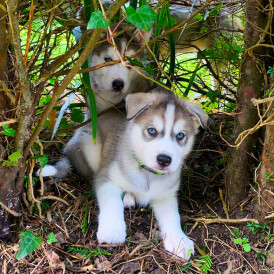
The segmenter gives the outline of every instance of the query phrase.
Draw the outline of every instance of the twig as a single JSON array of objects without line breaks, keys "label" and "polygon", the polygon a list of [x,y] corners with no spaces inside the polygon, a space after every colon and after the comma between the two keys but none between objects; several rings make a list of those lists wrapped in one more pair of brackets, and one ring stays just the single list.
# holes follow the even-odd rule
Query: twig
[{"label": "twig", "polygon": [[70,204],[61,198],[56,196],[48,195],[46,196],[41,196],[38,198],[36,199],[38,200],[42,200],[47,199],[56,200],[65,204],[68,206],[70,206]]},{"label": "twig", "polygon": [[0,201],[0,206],[12,215],[16,217],[18,217],[22,216],[22,213],[19,213],[9,208],[4,204]]},{"label": "twig", "polygon": [[69,238],[68,230],[67,229],[63,216],[59,207],[58,208],[58,212],[61,219],[61,221],[63,225],[65,234],[66,234],[67,238]]},{"label": "twig", "polygon": [[227,219],[229,219],[229,216],[226,204],[224,200],[222,191],[220,188],[219,191],[220,196],[223,206],[223,208],[225,212]]},{"label": "twig", "polygon": [[204,222],[205,224],[222,223],[236,223],[249,222],[253,222],[257,224],[259,223],[258,220],[254,219],[245,218],[239,219],[230,219],[216,218],[212,219],[200,218],[187,218],[187,219],[199,222]]},{"label": "twig", "polygon": [[31,203],[32,201],[31,209],[34,203],[35,202],[37,206],[39,214],[39,218],[43,218],[42,213],[42,212],[39,199],[36,199],[34,193],[32,180],[32,176],[35,163],[35,161],[33,160],[31,160],[30,163],[29,180],[27,188],[27,193],[28,199]]},{"label": "twig", "polygon": [[252,98],[251,101],[252,102],[254,106],[256,106],[260,104],[267,103],[273,101],[274,101],[274,97],[267,97],[269,98],[260,99]]},{"label": "twig", "polygon": [[71,191],[69,191],[65,188],[61,186],[61,185],[56,182],[55,183],[56,185],[63,190],[73,198],[76,199],[77,199],[77,197],[71,193],[75,190],[74,189]]},{"label": "twig", "polygon": [[2,126],[6,124],[10,124],[18,122],[17,121],[17,119],[9,119],[9,120],[1,122],[0,121],[0,126]]}]

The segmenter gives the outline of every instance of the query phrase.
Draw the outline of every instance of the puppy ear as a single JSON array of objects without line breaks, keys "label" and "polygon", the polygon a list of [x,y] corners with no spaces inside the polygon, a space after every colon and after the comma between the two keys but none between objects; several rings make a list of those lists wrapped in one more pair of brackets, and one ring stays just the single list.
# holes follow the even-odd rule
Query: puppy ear
[{"label": "puppy ear", "polygon": [[146,93],[138,93],[134,94],[130,94],[125,98],[126,104],[127,120],[131,120],[138,116],[141,112],[151,105],[153,104],[153,103],[156,99],[156,94]]},{"label": "puppy ear", "polygon": [[139,43],[142,45],[145,45],[145,41],[146,43],[149,42],[150,39],[152,34],[152,29],[151,27],[150,31],[147,32],[143,31],[139,31],[138,29],[136,35],[135,33],[135,38],[138,42]]},{"label": "puppy ear", "polygon": [[192,113],[196,116],[198,120],[197,123],[199,127],[200,125],[205,129],[209,128],[208,127],[208,125],[209,117],[207,113],[205,113],[201,106],[198,105],[194,103],[188,102],[190,101],[185,100],[185,106],[189,109],[190,109]]},{"label": "puppy ear", "polygon": [[105,29],[104,29],[101,34],[98,40],[100,41],[106,39],[107,37],[107,31],[109,30]]}]

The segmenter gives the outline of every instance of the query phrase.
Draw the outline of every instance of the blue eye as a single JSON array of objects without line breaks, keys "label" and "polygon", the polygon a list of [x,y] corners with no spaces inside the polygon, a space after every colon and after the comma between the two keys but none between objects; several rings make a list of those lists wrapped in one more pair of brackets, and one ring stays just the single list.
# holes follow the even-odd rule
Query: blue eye
[{"label": "blue eye", "polygon": [[157,134],[157,130],[154,128],[148,128],[148,132],[150,136],[155,137]]},{"label": "blue eye", "polygon": [[106,57],[104,58],[105,62],[110,62],[114,60],[110,57]]},{"label": "blue eye", "polygon": [[186,136],[182,133],[178,133],[176,136],[176,139],[179,141],[184,140],[182,139]]}]

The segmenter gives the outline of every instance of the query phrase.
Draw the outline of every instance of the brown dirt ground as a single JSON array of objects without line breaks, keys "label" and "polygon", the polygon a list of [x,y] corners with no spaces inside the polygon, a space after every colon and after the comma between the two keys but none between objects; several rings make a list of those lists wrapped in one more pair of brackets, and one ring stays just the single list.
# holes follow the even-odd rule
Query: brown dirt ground
[{"label": "brown dirt ground", "polygon": [[[255,194],[251,193],[239,206],[229,213],[229,218],[239,220],[234,223],[216,223],[208,224],[206,220],[221,218],[227,219],[220,196],[220,190],[225,193],[223,180],[224,170],[222,159],[226,157],[227,146],[220,140],[218,133],[201,132],[193,152],[188,158],[187,165],[182,174],[182,183],[179,195],[180,212],[182,217],[182,226],[188,236],[196,242],[196,254],[188,263],[165,252],[160,237],[157,223],[150,208],[143,208],[125,209],[125,215],[128,231],[127,244],[117,245],[97,244],[96,239],[97,217],[98,209],[92,188],[88,182],[80,179],[77,175],[73,174],[64,180],[55,180],[47,177],[44,181],[46,191],[45,196],[51,195],[59,197],[66,201],[68,205],[55,200],[44,200],[41,204],[43,218],[39,218],[37,208],[29,212],[25,204],[21,204],[24,210],[23,217],[17,219],[17,224],[13,226],[14,233],[12,238],[0,241],[0,268],[3,273],[60,273],[64,272],[69,273],[152,273],[156,274],[169,273],[206,273],[200,270],[204,262],[200,257],[205,254],[209,255],[212,261],[212,265],[208,273],[274,273],[273,252],[274,254],[273,241],[264,239],[267,234],[273,233],[273,221],[269,225],[268,232],[252,234],[250,229],[246,227],[247,222],[239,222],[244,218],[254,218]],[[41,246],[32,253],[19,261],[15,258],[19,244],[19,232],[27,230],[31,231],[37,236],[42,236],[43,240]],[[238,229],[242,236],[248,238],[251,246],[251,253],[244,252],[241,246],[234,244],[235,229]],[[95,254],[88,258],[83,256],[78,252],[73,253],[68,251],[72,247],[97,252],[99,246],[102,250],[107,251],[109,255]],[[60,143],[53,143],[44,151],[51,156],[52,162],[56,161],[61,154]],[[54,233],[59,242],[47,245],[47,236],[50,232]],[[39,197],[39,182],[34,185],[36,197]],[[87,220],[85,230],[81,228],[83,220]],[[265,261],[259,253],[267,255]],[[271,250],[272,254],[266,254]]]}]

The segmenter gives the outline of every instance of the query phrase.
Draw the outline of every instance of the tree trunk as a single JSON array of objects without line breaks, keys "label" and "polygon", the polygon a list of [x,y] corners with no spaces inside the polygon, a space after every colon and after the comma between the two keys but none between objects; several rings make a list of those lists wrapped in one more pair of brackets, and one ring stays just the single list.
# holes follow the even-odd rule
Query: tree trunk
[{"label": "tree trunk", "polygon": [[[272,117],[271,121],[266,127],[265,137],[262,158],[261,166],[258,181],[260,191],[258,191],[259,195],[258,199],[257,212],[256,210],[257,217],[260,221],[264,222],[267,220],[264,218],[272,214],[273,219],[274,205],[274,101],[271,101],[268,106],[270,110],[267,117],[271,118]],[[274,75],[272,78],[272,91],[274,86]]]},{"label": "tree trunk", "polygon": [[[247,49],[244,56],[240,70],[240,77],[237,96],[237,114],[235,123],[234,134],[235,138],[245,130],[251,128],[257,123],[259,118],[257,113],[257,109],[253,105],[251,101],[252,98],[259,98],[263,95],[262,88],[262,83],[264,83],[263,73],[261,71],[260,67],[262,63],[258,55],[262,47],[257,47],[259,48],[251,51]],[[254,161],[251,156],[257,141],[257,132],[248,136],[237,149],[235,148],[231,149],[228,160],[225,184],[226,182],[226,198],[230,209],[239,203],[243,199],[247,196],[247,191],[250,179],[252,178],[252,165]],[[247,0],[246,12],[245,45],[249,48],[257,44],[265,28],[267,19],[266,15],[261,12],[262,7],[265,6],[264,0]]]},{"label": "tree trunk", "polygon": [[[8,48],[10,44],[10,37],[8,31],[8,25],[7,14],[0,8],[0,122],[4,122],[10,118],[12,106],[12,103],[6,93],[6,91],[9,87],[8,82],[14,80],[14,73],[8,74],[9,60],[8,52]],[[24,166],[7,167],[1,166],[0,162],[0,203],[12,210],[17,211],[19,207],[21,187],[20,189],[17,185],[17,180],[23,180],[19,177],[23,177],[22,171],[24,171]],[[9,213],[0,205],[0,238],[8,238],[11,234],[10,224],[11,224],[13,216]],[[5,138],[2,136],[0,136],[0,159],[7,159],[8,155],[5,142]],[[0,0],[0,4],[2,7],[6,7],[4,0]]]},{"label": "tree trunk", "polygon": [[[4,88],[3,81],[7,80],[6,74],[7,70],[7,50],[9,43],[9,41],[7,35],[7,15],[1,8],[0,10],[0,90],[0,102],[0,122],[6,120],[7,116],[6,112],[10,107],[10,101],[4,90],[5,86]],[[0,0],[0,4],[5,7],[5,2],[4,0]]]}]

